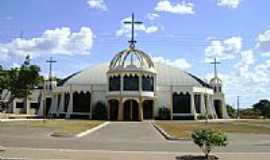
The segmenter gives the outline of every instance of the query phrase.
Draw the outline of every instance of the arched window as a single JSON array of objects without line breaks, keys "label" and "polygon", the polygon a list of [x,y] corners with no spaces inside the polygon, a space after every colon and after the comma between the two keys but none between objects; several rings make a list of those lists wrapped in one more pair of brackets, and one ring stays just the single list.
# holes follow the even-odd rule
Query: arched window
[{"label": "arched window", "polygon": [[139,78],[136,74],[135,76],[124,76],[124,90],[127,91],[138,91],[139,89]]},{"label": "arched window", "polygon": [[219,90],[219,92],[222,92],[222,87],[220,85]]},{"label": "arched window", "polygon": [[215,93],[216,91],[217,93],[217,87],[215,86],[213,88]]},{"label": "arched window", "polygon": [[181,92],[180,94],[174,93],[173,96],[173,113],[191,113],[191,105],[190,100],[191,102],[190,95],[189,93],[184,94]]},{"label": "arched window", "polygon": [[114,77],[110,77],[109,80],[109,91],[120,91],[121,85],[121,81],[120,83],[121,79],[120,81],[120,76],[115,76],[117,77],[112,76]]},{"label": "arched window", "polygon": [[91,96],[90,92],[85,93],[81,92],[79,93],[75,92],[73,95],[73,112],[78,112],[89,113],[90,111],[91,100]]},{"label": "arched window", "polygon": [[155,78],[151,77],[142,76],[142,90],[145,91],[154,91],[154,79]]}]

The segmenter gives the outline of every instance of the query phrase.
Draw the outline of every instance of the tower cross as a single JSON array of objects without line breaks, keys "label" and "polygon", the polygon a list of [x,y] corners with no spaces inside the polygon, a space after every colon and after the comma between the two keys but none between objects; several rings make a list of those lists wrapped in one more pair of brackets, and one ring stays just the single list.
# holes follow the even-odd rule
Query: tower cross
[{"label": "tower cross", "polygon": [[132,14],[131,21],[125,21],[124,24],[131,24],[131,40],[127,42],[131,43],[130,44],[130,47],[133,48],[135,47],[135,43],[138,42],[134,39],[135,25],[135,24],[139,24],[137,25],[142,24],[144,23],[140,21],[135,21],[135,17],[133,12]]},{"label": "tower cross", "polygon": [[214,62],[212,62],[210,63],[214,65],[214,75],[216,79],[217,76],[217,64],[220,64],[220,62],[218,62],[216,58],[214,58]]},{"label": "tower cross", "polygon": [[50,89],[52,89],[52,64],[57,62],[58,61],[54,60],[53,59],[51,56],[49,60],[46,60],[46,63],[49,63],[49,79],[50,85]]}]

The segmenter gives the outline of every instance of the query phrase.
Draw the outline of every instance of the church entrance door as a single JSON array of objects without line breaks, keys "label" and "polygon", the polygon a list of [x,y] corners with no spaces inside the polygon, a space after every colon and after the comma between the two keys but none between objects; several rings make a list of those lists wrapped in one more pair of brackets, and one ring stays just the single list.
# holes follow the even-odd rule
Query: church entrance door
[{"label": "church entrance door", "polygon": [[128,100],[124,102],[124,120],[127,121],[138,121],[139,119],[139,111],[138,106],[139,108],[137,101],[133,100]]},{"label": "church entrance door", "polygon": [[147,100],[143,101],[143,118],[146,119],[153,119],[153,100]]},{"label": "church entrance door", "polygon": [[221,100],[214,100],[214,105],[216,112],[218,118],[223,118],[222,102]]}]

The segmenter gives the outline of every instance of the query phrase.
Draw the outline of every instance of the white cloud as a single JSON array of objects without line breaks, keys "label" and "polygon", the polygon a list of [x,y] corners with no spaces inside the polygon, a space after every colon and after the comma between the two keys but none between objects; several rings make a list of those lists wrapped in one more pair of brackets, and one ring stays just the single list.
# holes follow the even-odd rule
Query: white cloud
[{"label": "white cloud", "polygon": [[158,57],[154,57],[151,59],[155,62],[161,63],[171,66],[179,68],[183,70],[187,70],[187,69],[191,68],[191,64],[189,62],[188,63],[186,59],[182,58],[178,58],[174,60],[166,59],[164,57],[160,57],[160,56]]},{"label": "white cloud", "polygon": [[87,2],[89,6],[89,7],[97,9],[103,11],[107,11],[108,9],[106,4],[105,4],[104,0],[88,0]]},{"label": "white cloud", "polygon": [[171,13],[184,15],[185,14],[193,14],[195,13],[194,8],[194,4],[189,2],[183,1],[180,3],[174,4],[176,5],[170,4],[172,3],[168,0],[161,0],[163,1],[159,1],[156,6],[154,10],[160,12],[167,12]]},{"label": "white cloud", "polygon": [[218,60],[232,59],[234,58],[236,54],[240,53],[240,52],[242,48],[242,38],[240,37],[232,37],[222,41],[220,40],[212,40],[210,45],[205,48],[205,59],[208,63],[208,61],[212,61],[215,58],[220,59]]},{"label": "white cloud", "polygon": [[255,61],[253,51],[251,50],[248,50],[241,52],[241,58],[239,62],[234,65],[234,68],[239,71],[239,73],[240,75],[245,77],[246,79],[249,75],[249,69],[250,65],[254,64]]},{"label": "white cloud", "polygon": [[152,21],[160,17],[160,15],[155,13],[148,13],[147,15],[147,19],[148,19]]},{"label": "white cloud", "polygon": [[90,50],[93,44],[94,35],[91,28],[85,27],[81,27],[80,32],[71,32],[70,28],[64,27],[62,28],[57,28],[53,30],[47,30],[39,37],[29,39],[21,38],[16,38],[7,43],[0,43],[0,52],[2,59],[0,60],[4,60],[13,56],[17,56],[22,57],[26,56],[28,54],[32,56],[38,56],[44,54],[63,54],[67,55],[82,54],[90,54]]},{"label": "white cloud", "polygon": [[256,45],[260,50],[264,52],[264,54],[268,55],[268,52],[270,55],[270,28],[268,31],[267,29],[264,33],[260,34],[259,35],[257,39],[257,45]]},{"label": "white cloud", "polygon": [[145,30],[146,33],[153,33],[158,31],[159,30],[157,26],[148,26],[150,27],[146,27]]},{"label": "white cloud", "polygon": [[[120,28],[116,31],[116,36],[125,36],[130,37],[131,33],[131,25],[122,23],[125,21],[131,21],[131,17],[126,17],[128,18],[125,18],[121,20],[121,24]],[[140,31],[148,34],[156,32],[159,30],[158,26],[153,25],[149,26],[145,26],[144,24],[139,24],[141,25],[135,25],[135,31]]]},{"label": "white cloud", "polygon": [[236,8],[241,4],[239,3],[243,0],[217,0],[217,5],[220,6],[231,8]]}]

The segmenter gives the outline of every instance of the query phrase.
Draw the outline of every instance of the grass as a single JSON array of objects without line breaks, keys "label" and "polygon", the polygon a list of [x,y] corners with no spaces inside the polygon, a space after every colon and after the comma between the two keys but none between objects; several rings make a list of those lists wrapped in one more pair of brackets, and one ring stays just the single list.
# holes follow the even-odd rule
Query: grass
[{"label": "grass", "polygon": [[32,127],[53,129],[53,134],[52,132],[51,136],[60,137],[74,136],[75,135],[82,132],[97,126],[104,122],[100,121],[82,120],[63,120],[57,119],[55,120],[49,120],[31,121],[27,121],[7,122],[3,122],[1,125],[1,127],[6,127],[10,126],[17,127]]},{"label": "grass", "polygon": [[177,138],[186,139],[190,139],[191,134],[194,130],[206,128],[209,128],[221,131],[227,133],[243,133],[264,134],[270,134],[270,126],[268,127],[262,125],[260,124],[265,124],[269,125],[270,123],[269,124],[270,121],[264,121],[262,120],[258,121],[252,120],[252,122],[246,121],[242,121],[222,122],[224,123],[218,122],[213,122],[206,124],[202,122],[188,122],[186,123],[182,122],[178,123],[176,122],[172,123],[168,121],[165,122],[159,121],[155,123],[170,135]]}]

